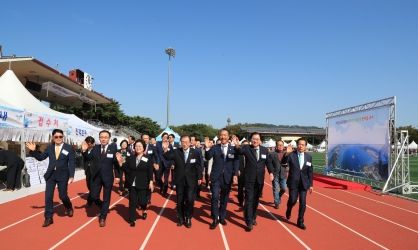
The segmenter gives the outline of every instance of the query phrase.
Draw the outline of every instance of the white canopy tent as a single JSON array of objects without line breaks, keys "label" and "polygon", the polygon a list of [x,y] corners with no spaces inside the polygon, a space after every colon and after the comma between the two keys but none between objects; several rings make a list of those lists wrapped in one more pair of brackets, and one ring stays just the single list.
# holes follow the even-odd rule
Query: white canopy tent
[{"label": "white canopy tent", "polygon": [[62,115],[68,118],[68,122],[67,139],[68,143],[73,144],[80,145],[84,141],[87,136],[91,136],[95,139],[96,143],[99,143],[99,133],[102,129],[94,126],[84,121],[73,114],[66,114],[62,113]]},{"label": "white canopy tent", "polygon": [[25,110],[24,123],[25,130],[21,139],[23,141],[49,142],[51,137],[51,131],[54,129],[60,129],[67,132],[68,123],[68,119],[61,113],[51,109],[35,98],[21,83],[12,70],[7,70],[0,78],[0,98],[16,107]]},{"label": "white canopy tent", "polygon": [[180,142],[180,135],[174,131],[169,127],[167,126],[164,130],[164,131],[159,134],[156,138],[156,141],[161,141],[162,139],[161,140],[161,135],[165,132],[169,134],[169,135],[172,134],[175,136],[174,141],[176,142]]},{"label": "white canopy tent", "polygon": [[23,127],[24,114],[24,110],[19,108],[14,107],[13,105],[1,99],[0,100],[0,141],[19,141]]},{"label": "white canopy tent", "polygon": [[312,149],[314,147],[312,145],[308,143],[306,147],[308,149]]},{"label": "white canopy tent", "polygon": [[416,150],[418,147],[417,142],[416,144],[414,140],[412,143],[408,145],[408,149],[412,150]]},{"label": "white canopy tent", "polygon": [[275,141],[270,138],[270,140],[263,144],[265,145],[262,146],[269,147],[275,147]]},{"label": "white canopy tent", "polygon": [[295,148],[297,146],[295,141],[293,139],[290,143],[292,146],[293,147]]}]

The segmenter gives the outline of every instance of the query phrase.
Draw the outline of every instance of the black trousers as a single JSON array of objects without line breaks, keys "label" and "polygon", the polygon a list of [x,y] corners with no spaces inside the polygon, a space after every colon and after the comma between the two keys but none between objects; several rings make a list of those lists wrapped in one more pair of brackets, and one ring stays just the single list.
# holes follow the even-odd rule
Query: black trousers
[{"label": "black trousers", "polygon": [[245,187],[244,182],[245,178],[244,175],[244,171],[242,171],[241,173],[240,171],[240,176],[238,178],[238,202],[240,202],[240,203],[244,201],[244,185]]},{"label": "black trousers", "polygon": [[306,201],[307,191],[303,186],[302,182],[299,182],[299,184],[298,188],[292,189],[289,188],[289,197],[287,205],[287,212],[290,213],[294,205],[296,204],[298,196],[299,196],[299,207],[297,223],[303,223],[304,221],[304,215],[306,208]]},{"label": "black trousers", "polygon": [[53,171],[53,172],[46,182],[45,193],[45,209],[44,216],[48,219],[53,217],[53,200],[55,188],[56,185],[58,187],[59,197],[63,203],[64,207],[68,209],[72,208],[72,204],[68,196],[67,192],[68,184],[68,180],[62,181],[57,181],[56,178],[56,171]]},{"label": "black trousers", "polygon": [[[120,172],[120,178],[119,187],[119,191],[123,191],[122,192],[126,189],[129,190],[128,184],[129,172],[121,169]],[[123,174],[125,174],[125,181],[123,181]]]},{"label": "black trousers", "polygon": [[[93,179],[91,183],[91,192],[90,190],[91,197],[94,203],[101,209],[100,218],[101,219],[106,219],[107,215],[109,212],[109,207],[111,195],[111,192],[113,184],[113,178],[108,182],[104,182],[102,179],[101,172],[99,172]],[[100,193],[103,186],[103,200],[100,199]]]},{"label": "black trousers", "polygon": [[184,177],[183,180],[178,184],[176,188],[177,196],[177,211],[179,220],[183,221],[184,218],[191,219],[193,215],[194,202],[195,192],[195,187],[190,187],[187,183]]},{"label": "black trousers", "polygon": [[228,185],[224,179],[222,174],[218,179],[217,181],[211,183],[211,190],[212,194],[211,203],[211,215],[213,219],[225,219],[226,215],[226,211],[229,198],[230,191],[232,182],[231,181]]},{"label": "black trousers", "polygon": [[131,222],[135,222],[137,217],[136,205],[138,204],[141,208],[143,210],[145,210],[147,206],[146,199],[148,189],[138,189],[134,186],[130,188],[129,197],[129,218]]},{"label": "black trousers", "polygon": [[24,166],[24,162],[23,161],[19,161],[12,164],[12,165],[7,167],[7,189],[20,189],[21,187],[21,176],[22,170]]},{"label": "black trousers", "polygon": [[91,172],[89,168],[88,167],[85,171],[86,179],[86,184],[89,191],[89,196],[88,194],[87,200],[88,204],[92,204],[93,202],[92,198],[91,197],[91,190],[92,176]]},{"label": "black trousers", "polygon": [[245,183],[245,200],[244,215],[244,219],[247,225],[255,220],[257,216],[256,213],[258,206],[260,193],[262,189],[262,184],[258,184],[257,182],[253,183]]}]

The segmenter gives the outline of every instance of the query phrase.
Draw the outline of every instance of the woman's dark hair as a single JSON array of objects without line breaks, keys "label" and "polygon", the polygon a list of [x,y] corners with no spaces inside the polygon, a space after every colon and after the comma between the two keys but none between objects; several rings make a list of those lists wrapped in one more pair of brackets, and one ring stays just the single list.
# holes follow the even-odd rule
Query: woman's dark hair
[{"label": "woman's dark hair", "polygon": [[123,146],[121,145],[125,142],[127,145],[128,147],[129,144],[127,140],[122,140],[120,143],[121,148]]},{"label": "woman's dark hair", "polygon": [[146,148],[146,146],[145,141],[141,139],[139,139],[135,141],[134,145],[135,147],[137,143],[141,143],[143,147],[144,152]]}]

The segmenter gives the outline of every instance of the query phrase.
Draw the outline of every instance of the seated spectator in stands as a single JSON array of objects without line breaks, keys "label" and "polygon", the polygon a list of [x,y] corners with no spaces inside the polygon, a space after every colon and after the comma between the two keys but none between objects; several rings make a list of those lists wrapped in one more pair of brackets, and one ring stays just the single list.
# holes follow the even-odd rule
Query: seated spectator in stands
[{"label": "seated spectator in stands", "polygon": [[1,150],[0,153],[0,165],[5,166],[7,166],[7,187],[2,191],[7,192],[15,191],[21,188],[21,173],[24,166],[24,162],[19,156],[12,152],[8,150]]}]

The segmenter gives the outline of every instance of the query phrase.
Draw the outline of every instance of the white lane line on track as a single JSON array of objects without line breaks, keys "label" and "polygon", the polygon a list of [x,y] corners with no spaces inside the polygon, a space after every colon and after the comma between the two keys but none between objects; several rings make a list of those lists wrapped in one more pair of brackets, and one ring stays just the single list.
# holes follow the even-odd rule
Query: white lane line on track
[{"label": "white lane line on track", "polygon": [[393,205],[383,202],[373,199],[357,194],[344,190],[340,190],[346,193],[360,197],[383,204],[389,206],[402,210],[408,212],[415,214],[417,214],[418,216],[418,213],[413,211],[408,210],[397,206]]},{"label": "white lane line on track", "polygon": [[310,249],[306,244],[291,231],[279,220],[268,210],[261,204],[259,204],[264,210],[270,214],[270,216],[271,216],[284,228],[298,241],[307,249]]},{"label": "white lane line on track", "polygon": [[[27,220],[36,216],[44,213],[44,211],[40,211],[42,212],[39,212],[35,214],[23,219],[19,221],[9,225],[0,229],[0,232],[11,227],[16,225]],[[89,193],[88,192],[77,196],[70,199],[71,201],[75,199],[85,195]],[[59,206],[63,205],[63,203],[61,203],[56,205],[52,208],[55,208]]]},{"label": "white lane line on track", "polygon": [[[308,205],[307,206],[307,207],[318,213],[332,221],[343,227],[356,234],[374,244],[384,249],[389,249],[372,240],[363,235],[356,231],[343,224],[332,218],[317,210]],[[270,184],[265,182],[265,184],[266,184],[271,187],[271,185]],[[285,193],[286,197],[287,196],[289,195]]]},{"label": "white lane line on track", "polygon": [[229,246],[227,242],[227,241],[223,228],[221,224],[219,224],[219,229],[220,227],[221,234],[224,244],[226,250],[229,250]]},{"label": "white lane line on track", "polygon": [[[97,215],[83,225],[74,231],[59,242],[50,248],[51,249],[49,250],[54,249],[60,245],[65,241],[82,229],[85,227],[99,216]],[[115,205],[128,196],[128,194],[127,194],[121,198],[110,206],[109,205],[109,210]]]},{"label": "white lane line on track", "polygon": [[415,230],[402,225],[387,219],[372,213],[356,207],[347,203],[341,201],[328,196],[320,193],[318,192],[315,193],[340,203],[353,208],[357,210],[361,211],[368,214],[383,220],[398,226],[413,232],[416,233],[418,233],[418,231]]},{"label": "white lane line on track", "polygon": [[173,190],[171,190],[170,194],[166,200],[161,210],[153,224],[151,228],[143,242],[140,248],[140,250],[143,250],[145,247],[155,228],[167,204],[170,199],[171,195],[173,194]]}]

